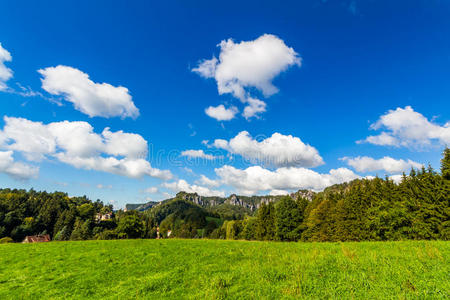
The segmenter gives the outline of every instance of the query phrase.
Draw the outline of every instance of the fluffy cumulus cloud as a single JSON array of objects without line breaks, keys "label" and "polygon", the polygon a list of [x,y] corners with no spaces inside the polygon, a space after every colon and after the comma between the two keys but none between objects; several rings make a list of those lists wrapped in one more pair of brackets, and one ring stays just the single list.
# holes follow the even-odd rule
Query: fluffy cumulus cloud
[{"label": "fluffy cumulus cloud", "polygon": [[421,168],[422,164],[415,162],[411,160],[396,159],[386,156],[380,159],[375,159],[371,157],[363,156],[363,157],[359,156],[354,158],[346,157],[341,158],[341,160],[346,161],[349,166],[353,167],[356,171],[361,172],[385,171],[388,173],[396,173],[400,172],[407,171],[412,168]]},{"label": "fluffy cumulus cloud", "polygon": [[286,70],[291,66],[301,64],[301,60],[297,53],[291,48],[286,45],[283,40],[274,35],[268,34],[264,34],[255,40],[236,43],[231,39],[225,40],[219,44],[220,50],[219,59],[214,58],[202,61],[193,71],[198,73],[205,78],[215,78],[218,88],[219,94],[231,93],[234,96],[241,99],[245,97],[245,89],[250,87],[260,90],[265,96],[269,96],[279,91],[271,82],[277,75]]},{"label": "fluffy cumulus cloud", "polygon": [[128,117],[135,118],[139,115],[139,111],[134,104],[127,88],[120,86],[116,87],[107,83],[95,83],[89,77],[89,75],[75,68],[60,65],[55,67],[50,67],[38,70],[42,76],[42,88],[51,94],[61,96],[67,101],[72,102],[75,108],[91,117],[97,116],[104,117],[113,117],[118,116],[123,118]]},{"label": "fluffy cumulus cloud", "polygon": [[442,126],[431,121],[421,114],[415,111],[409,105],[404,108],[398,108],[395,110],[390,110],[385,114],[381,116],[379,120],[369,127],[373,130],[384,130],[378,135],[370,136],[365,139],[357,142],[360,143],[369,143],[378,145],[400,147],[418,147],[420,148],[428,146],[435,142],[443,144],[450,144],[450,121]]},{"label": "fluffy cumulus cloud", "polygon": [[62,162],[81,169],[101,171],[139,179],[145,175],[164,179],[168,179],[172,176],[170,172],[152,168],[150,164],[146,159],[148,148],[147,142],[141,135],[121,131],[113,132],[106,127],[101,134],[95,133],[93,128],[88,122],[73,122],[65,121],[46,124],[31,121],[27,119],[4,117],[5,125],[0,132],[0,149],[21,152],[29,161],[38,161],[48,158],[55,158]]},{"label": "fluffy cumulus cloud", "polygon": [[11,54],[7,50],[3,48],[1,42],[0,45],[0,91],[3,91],[7,89],[6,81],[7,81],[11,78],[12,78],[13,74],[12,70],[5,66],[5,62],[8,62],[12,60],[12,58]]},{"label": "fluffy cumulus cloud", "polygon": [[15,179],[19,179],[23,180],[35,177],[37,176],[39,171],[38,167],[31,166],[20,162],[15,162],[13,156],[13,151],[0,151],[0,172],[8,175]]},{"label": "fluffy cumulus cloud", "polygon": [[322,174],[306,168],[285,167],[277,169],[273,171],[258,166],[254,166],[244,169],[238,169],[232,166],[226,165],[220,168],[216,168],[215,172],[219,178],[218,180],[223,184],[231,186],[238,190],[238,192],[247,195],[252,195],[264,191],[270,191],[273,193],[280,193],[285,190],[308,189],[318,191],[322,190],[326,187],[331,185],[350,181],[360,177],[352,171],[345,168],[333,169],[328,172],[330,173]]},{"label": "fluffy cumulus cloud", "polygon": [[261,113],[265,112],[266,110],[266,104],[265,102],[258,99],[249,97],[246,101],[247,105],[244,109],[243,114],[242,114],[247,120],[253,117],[259,117]]},{"label": "fluffy cumulus cloud", "polygon": [[216,139],[212,145],[217,148],[225,149],[231,153],[240,155],[249,160],[263,164],[263,165],[281,167],[285,166],[312,167],[318,166],[324,163],[322,158],[314,147],[304,143],[300,138],[289,135],[283,135],[279,133],[275,133],[270,137],[259,141],[255,139],[246,131],[243,131],[228,141],[221,139]]},{"label": "fluffy cumulus cloud", "polygon": [[225,192],[216,190],[212,190],[206,187],[197,185],[192,185],[188,183],[185,180],[181,179],[180,180],[173,182],[166,182],[162,184],[163,187],[171,190],[175,192],[183,191],[189,193],[196,193],[202,196],[216,196],[225,197]]},{"label": "fluffy cumulus cloud", "polygon": [[234,106],[227,108],[222,104],[220,105],[215,107],[211,106],[205,109],[205,113],[210,117],[215,119],[218,121],[228,121],[234,118],[237,113],[238,113],[238,109]]},{"label": "fluffy cumulus cloud", "polygon": [[239,43],[235,43],[232,39],[224,40],[219,44],[220,49],[219,60],[215,56],[211,59],[201,61],[198,67],[191,70],[206,78],[215,78],[217,85],[219,94],[230,94],[239,99],[244,103],[247,103],[246,113],[244,109],[244,117],[249,118],[265,111],[265,103],[260,100],[252,98],[249,95],[251,89],[259,90],[266,97],[274,94],[279,91],[272,83],[273,79],[288,68],[295,65],[301,66],[301,59],[294,49],[286,45],[285,42],[275,35],[265,34],[252,41],[243,41]]},{"label": "fluffy cumulus cloud", "polygon": [[199,158],[209,160],[213,160],[217,158],[219,158],[218,157],[211,154],[207,154],[202,150],[186,150],[181,152],[181,156],[183,156],[191,158]]}]

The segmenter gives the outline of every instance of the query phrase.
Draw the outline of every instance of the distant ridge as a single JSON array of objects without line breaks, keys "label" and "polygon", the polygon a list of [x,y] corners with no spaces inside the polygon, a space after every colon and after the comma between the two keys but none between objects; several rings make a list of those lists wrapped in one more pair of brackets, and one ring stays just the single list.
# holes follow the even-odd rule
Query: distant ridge
[{"label": "distant ridge", "polygon": [[[125,209],[127,211],[132,210],[145,211],[153,207],[164,203],[174,199],[180,199],[192,202],[204,208],[210,208],[222,205],[230,205],[242,207],[252,212],[256,211],[260,207],[262,203],[268,204],[270,202],[275,202],[286,195],[281,195],[273,196],[275,195],[255,196],[240,196],[232,193],[229,197],[205,196],[201,196],[196,193],[189,193],[181,191],[173,198],[166,199],[160,202],[151,201],[143,204],[126,204]],[[288,195],[295,199],[300,196],[310,201],[311,201],[316,192],[308,190],[300,190],[296,192]]]},{"label": "distant ridge", "polygon": [[149,209],[161,203],[159,202],[151,201],[146,203],[140,204],[126,204],[125,207],[125,211],[135,210],[140,211],[144,211]]}]

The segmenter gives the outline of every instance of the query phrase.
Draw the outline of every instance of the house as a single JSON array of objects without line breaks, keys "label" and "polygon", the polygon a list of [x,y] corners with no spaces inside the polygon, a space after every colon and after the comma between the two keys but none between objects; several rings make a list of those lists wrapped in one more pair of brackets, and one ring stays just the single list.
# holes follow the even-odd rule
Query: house
[{"label": "house", "polygon": [[45,242],[49,242],[51,241],[49,233],[44,235],[26,236],[22,243],[32,243]]},{"label": "house", "polygon": [[111,212],[109,213],[104,214],[98,213],[96,216],[96,220],[99,221],[109,220],[112,219],[112,214]]}]

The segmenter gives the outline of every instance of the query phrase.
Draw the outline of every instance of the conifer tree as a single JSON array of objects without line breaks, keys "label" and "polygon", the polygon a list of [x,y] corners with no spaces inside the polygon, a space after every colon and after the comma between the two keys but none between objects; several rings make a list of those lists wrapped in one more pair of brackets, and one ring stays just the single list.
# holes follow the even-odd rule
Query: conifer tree
[{"label": "conifer tree", "polygon": [[284,241],[297,241],[300,237],[300,233],[297,231],[302,221],[302,215],[298,205],[290,196],[285,196],[279,200],[275,207],[276,213],[276,236],[277,240]]},{"label": "conifer tree", "polygon": [[257,220],[257,230],[256,235],[259,240],[274,240],[275,236],[275,211],[273,203],[269,202],[269,204],[262,203],[258,211]]}]

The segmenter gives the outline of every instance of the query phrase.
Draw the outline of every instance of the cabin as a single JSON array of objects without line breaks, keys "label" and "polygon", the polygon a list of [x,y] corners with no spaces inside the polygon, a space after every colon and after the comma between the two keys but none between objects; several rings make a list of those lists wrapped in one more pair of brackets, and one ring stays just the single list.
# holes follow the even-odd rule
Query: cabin
[{"label": "cabin", "polygon": [[22,243],[34,243],[45,242],[49,242],[51,241],[49,233],[44,235],[26,236]]}]

